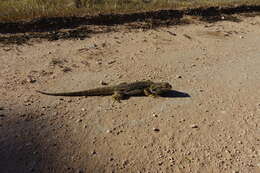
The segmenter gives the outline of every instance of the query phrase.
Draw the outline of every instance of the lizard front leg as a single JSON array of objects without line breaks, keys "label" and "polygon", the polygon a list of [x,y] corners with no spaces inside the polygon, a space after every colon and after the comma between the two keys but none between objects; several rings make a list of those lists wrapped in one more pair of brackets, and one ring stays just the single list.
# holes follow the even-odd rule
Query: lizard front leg
[{"label": "lizard front leg", "polygon": [[124,96],[123,92],[117,91],[115,91],[113,95],[112,94],[112,99],[113,97],[114,101],[121,103],[121,101],[124,97]]},{"label": "lizard front leg", "polygon": [[146,88],[145,90],[144,88],[144,94],[147,96],[155,98],[159,96],[158,95],[154,93],[153,94],[150,90],[150,88]]}]

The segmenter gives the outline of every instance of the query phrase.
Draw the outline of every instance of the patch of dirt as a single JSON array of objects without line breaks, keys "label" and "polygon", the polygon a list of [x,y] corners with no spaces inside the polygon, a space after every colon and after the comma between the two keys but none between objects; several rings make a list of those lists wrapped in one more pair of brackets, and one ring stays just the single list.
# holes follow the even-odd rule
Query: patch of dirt
[{"label": "patch of dirt", "polygon": [[[202,21],[185,25],[179,25],[145,30],[141,29],[129,30],[123,27],[115,32],[101,32],[86,39],[78,40],[42,40],[20,45],[7,44],[0,48],[0,157],[0,172],[62,172],[93,172],[97,173],[104,172],[178,172],[237,172],[256,173],[260,172],[260,138],[259,134],[260,112],[260,66],[259,47],[260,43],[259,16],[254,17],[245,18],[240,22],[223,20],[212,23]],[[143,97],[132,97],[119,103],[114,103],[111,97],[55,97],[38,94],[34,90],[59,91],[71,91],[94,88],[106,84],[110,85],[143,79],[149,79],[155,81],[166,81],[172,84],[175,91],[173,97],[161,97],[157,98]]]}]

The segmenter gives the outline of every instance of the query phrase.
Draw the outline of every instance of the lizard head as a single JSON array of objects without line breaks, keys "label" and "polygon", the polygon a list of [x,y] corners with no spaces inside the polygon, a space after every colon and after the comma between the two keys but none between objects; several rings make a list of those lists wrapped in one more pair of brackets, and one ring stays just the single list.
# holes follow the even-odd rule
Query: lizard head
[{"label": "lizard head", "polygon": [[159,95],[170,91],[172,88],[171,84],[170,84],[166,82],[162,82],[160,83],[155,83],[151,85],[149,89],[152,94]]}]

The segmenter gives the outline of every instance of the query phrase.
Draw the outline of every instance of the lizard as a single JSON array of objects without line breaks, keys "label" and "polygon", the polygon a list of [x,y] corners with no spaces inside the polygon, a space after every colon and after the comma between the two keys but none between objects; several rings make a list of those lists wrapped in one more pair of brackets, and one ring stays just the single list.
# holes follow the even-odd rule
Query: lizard
[{"label": "lizard", "polygon": [[145,80],[143,81],[138,81],[130,83],[121,83],[117,85],[104,87],[80,91],[71,92],[67,92],[53,93],[36,90],[36,92],[47,95],[56,96],[103,96],[112,95],[112,97],[115,101],[120,102],[120,100],[124,99],[131,96],[140,95],[144,95],[149,96],[156,97],[171,90],[172,86],[167,82],[153,82],[149,80]]}]

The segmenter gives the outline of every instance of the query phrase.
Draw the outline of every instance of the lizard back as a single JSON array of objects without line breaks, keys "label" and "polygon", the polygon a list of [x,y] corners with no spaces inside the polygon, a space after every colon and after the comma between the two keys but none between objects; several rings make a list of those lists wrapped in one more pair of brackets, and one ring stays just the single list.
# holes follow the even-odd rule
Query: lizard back
[{"label": "lizard back", "polygon": [[153,82],[151,81],[136,81],[138,82],[128,83],[122,83],[118,85],[107,87],[103,87],[92,89],[80,91],[71,92],[67,92],[53,93],[41,91],[36,91],[42,94],[54,96],[102,96],[111,95],[115,93],[116,91],[121,92],[127,92],[133,90],[143,89],[147,88],[153,84]]}]

